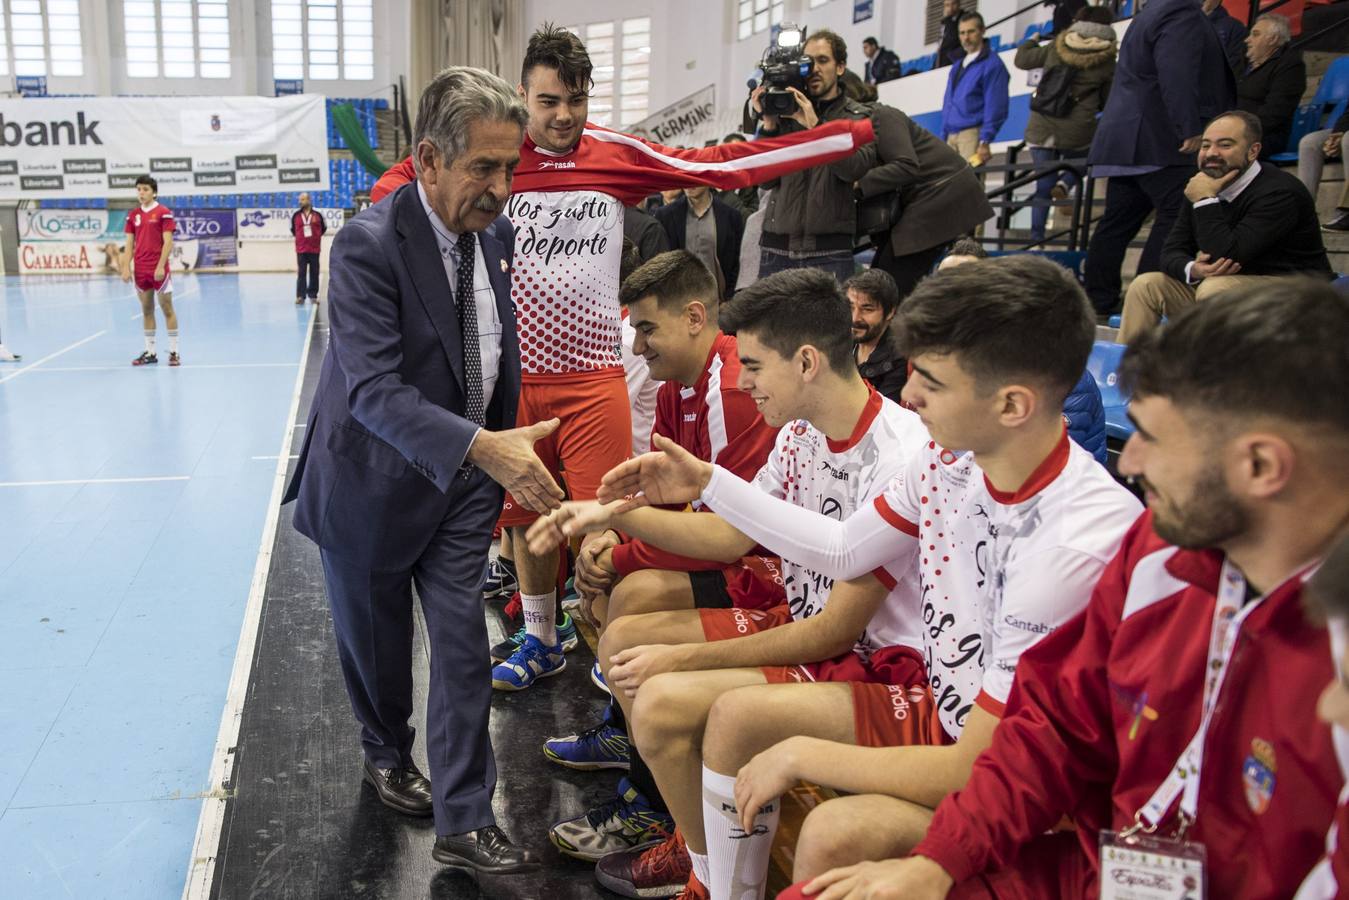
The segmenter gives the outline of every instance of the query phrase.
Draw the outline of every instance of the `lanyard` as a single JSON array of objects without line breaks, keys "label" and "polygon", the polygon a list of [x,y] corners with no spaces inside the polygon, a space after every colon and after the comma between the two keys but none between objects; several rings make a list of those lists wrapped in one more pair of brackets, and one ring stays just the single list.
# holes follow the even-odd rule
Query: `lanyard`
[{"label": "lanyard", "polygon": [[1225,561],[1222,568],[1214,612],[1205,672],[1201,720],[1198,730],[1172,767],[1167,778],[1135,816],[1136,828],[1151,832],[1164,820],[1179,796],[1180,800],[1181,823],[1177,837],[1181,837],[1196,817],[1201,773],[1206,739],[1221,690],[1230,666],[1231,656],[1244,619],[1261,603],[1259,599],[1243,607],[1246,589],[1245,577],[1229,561]]}]

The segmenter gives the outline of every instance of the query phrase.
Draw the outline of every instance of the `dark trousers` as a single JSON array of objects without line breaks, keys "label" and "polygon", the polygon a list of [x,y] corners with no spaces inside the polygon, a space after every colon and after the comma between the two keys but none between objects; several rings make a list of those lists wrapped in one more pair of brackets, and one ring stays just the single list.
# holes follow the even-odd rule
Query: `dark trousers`
[{"label": "dark trousers", "polygon": [[901,256],[897,256],[893,253],[891,242],[887,239],[874,257],[871,267],[885,271],[893,277],[899,289],[899,297],[901,301],[909,295],[921,280],[929,274],[951,246],[950,242]]},{"label": "dark trousers", "polygon": [[430,669],[426,745],[437,835],[463,833],[494,823],[491,802],[497,776],[488,728],[492,692],[488,640],[481,595],[493,526],[500,512],[504,492],[480,471],[474,469],[455,504],[410,570],[380,573],[352,564],[330,549],[321,550],[340,663],[355,717],[361,723],[364,754],[377,768],[399,767],[410,763],[415,731],[408,721],[412,713],[413,610],[411,588],[414,583],[425,615]]},{"label": "dark trousers", "polygon": [[804,257],[791,256],[787,251],[761,247],[759,274],[760,279],[775,273],[792,269],[817,268],[834,275],[841,284],[853,275],[857,269],[851,250],[833,251],[814,256]]},{"label": "dark trousers", "polygon": [[296,293],[297,299],[305,298],[316,300],[318,296],[319,284],[319,253],[297,253],[297,265],[298,269]]},{"label": "dark trousers", "polygon": [[1197,170],[1191,166],[1170,166],[1144,175],[1111,177],[1108,181],[1105,211],[1096,226],[1089,245],[1085,265],[1085,289],[1098,314],[1110,314],[1120,309],[1121,271],[1128,244],[1137,234],[1149,213],[1156,213],[1137,268],[1137,274],[1160,270],[1163,246],[1179,214],[1184,198],[1184,187]]},{"label": "dark trousers", "polygon": [[[1049,172],[1036,180],[1034,197],[1038,204],[1032,207],[1031,218],[1031,237],[1037,241],[1045,239],[1047,224],[1051,210],[1052,192],[1056,184],[1061,182],[1070,190],[1078,184],[1078,177],[1071,171]],[[1038,166],[1045,165],[1061,159],[1085,156],[1087,150],[1062,150],[1053,148],[1031,147],[1031,152],[1034,163]]]}]

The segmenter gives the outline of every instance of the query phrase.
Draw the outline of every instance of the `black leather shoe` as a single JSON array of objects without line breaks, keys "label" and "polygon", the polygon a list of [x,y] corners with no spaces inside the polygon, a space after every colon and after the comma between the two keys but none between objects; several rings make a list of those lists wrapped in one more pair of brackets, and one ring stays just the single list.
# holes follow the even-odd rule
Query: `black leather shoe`
[{"label": "black leather shoe", "polygon": [[436,861],[455,868],[493,875],[508,874],[531,871],[539,867],[540,863],[536,855],[513,844],[498,826],[492,825],[474,831],[456,835],[438,836],[433,847],[432,856]]},{"label": "black leather shoe", "polygon": [[388,807],[406,815],[427,817],[433,814],[430,781],[413,765],[401,768],[376,768],[367,758],[364,762],[363,778],[375,788],[381,802]]}]

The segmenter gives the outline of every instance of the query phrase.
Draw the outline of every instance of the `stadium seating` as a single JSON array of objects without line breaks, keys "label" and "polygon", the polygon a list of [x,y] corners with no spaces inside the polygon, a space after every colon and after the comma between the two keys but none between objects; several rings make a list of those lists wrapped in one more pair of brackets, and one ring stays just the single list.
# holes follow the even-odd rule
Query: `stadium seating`
[{"label": "stadium seating", "polygon": [[1101,393],[1102,403],[1105,411],[1107,439],[1120,442],[1127,441],[1135,429],[1127,415],[1129,396],[1122,391],[1119,384],[1119,368],[1125,346],[1110,341],[1098,341],[1094,343],[1088,362],[1088,369],[1093,376]]},{"label": "stadium seating", "polygon": [[1342,115],[1349,104],[1349,57],[1340,57],[1333,62],[1323,76],[1312,101],[1299,107],[1296,112],[1288,143],[1284,152],[1273,155],[1270,159],[1277,163],[1295,163],[1298,157],[1298,145],[1303,137],[1332,123]]}]

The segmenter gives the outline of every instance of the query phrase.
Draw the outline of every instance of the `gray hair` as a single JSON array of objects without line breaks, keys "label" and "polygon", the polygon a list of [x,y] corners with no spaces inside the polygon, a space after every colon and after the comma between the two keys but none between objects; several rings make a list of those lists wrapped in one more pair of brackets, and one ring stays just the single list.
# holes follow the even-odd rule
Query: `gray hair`
[{"label": "gray hair", "polygon": [[1255,23],[1267,22],[1276,32],[1278,39],[1278,45],[1283,46],[1291,41],[1291,26],[1288,18],[1272,13],[1267,13],[1258,17]]},{"label": "gray hair", "polygon": [[466,151],[470,125],[478,121],[509,122],[524,128],[528,120],[527,108],[514,89],[502,78],[482,69],[452,65],[444,69],[435,76],[420,97],[413,139],[413,162],[418,175],[422,168],[416,149],[423,140],[429,141],[443,155],[447,166]]}]

